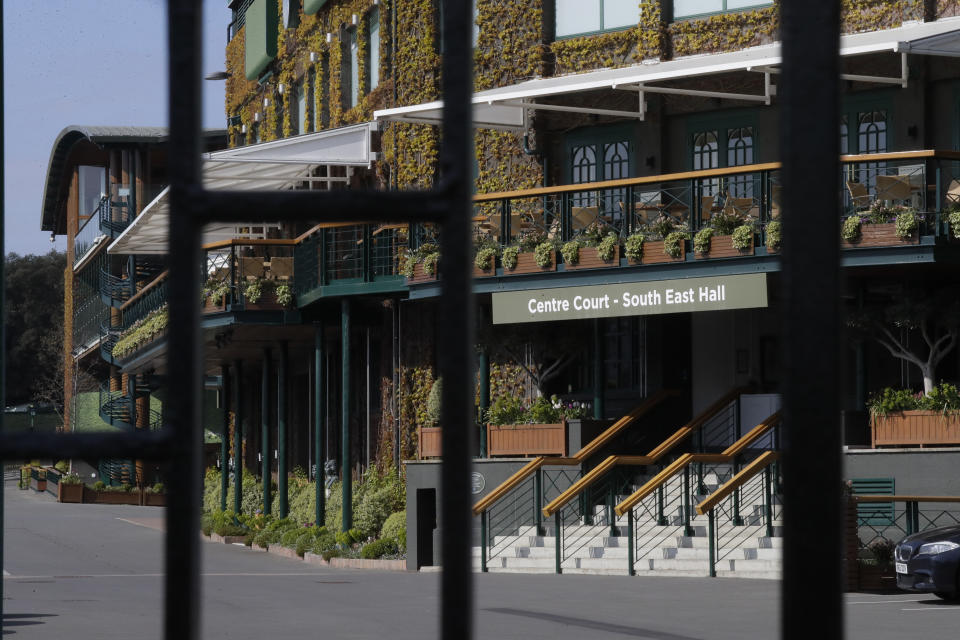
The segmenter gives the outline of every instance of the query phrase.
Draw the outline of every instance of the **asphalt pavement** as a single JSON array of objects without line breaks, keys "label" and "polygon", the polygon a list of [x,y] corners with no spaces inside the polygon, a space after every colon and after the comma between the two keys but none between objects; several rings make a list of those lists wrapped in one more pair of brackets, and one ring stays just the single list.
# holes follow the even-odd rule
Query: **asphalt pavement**
[{"label": "asphalt pavement", "polygon": [[[160,639],[162,635],[163,509],[147,507],[58,504],[50,495],[18,490],[15,483],[5,483],[4,635],[26,638]],[[481,574],[476,576],[476,637],[485,639],[518,638],[537,640],[638,638],[652,640],[775,640],[778,636],[778,583],[764,580],[609,576]],[[358,638],[422,639],[438,637],[439,573],[331,569],[223,544],[203,543],[203,637],[236,640],[272,638]],[[960,624],[960,606],[943,603],[931,595],[899,594],[846,594],[847,639],[955,638]]]}]

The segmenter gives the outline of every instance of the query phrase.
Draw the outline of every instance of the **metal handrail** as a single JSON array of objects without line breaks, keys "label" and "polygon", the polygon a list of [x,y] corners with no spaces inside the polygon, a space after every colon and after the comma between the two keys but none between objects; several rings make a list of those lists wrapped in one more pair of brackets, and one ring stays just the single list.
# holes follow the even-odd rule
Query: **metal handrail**
[{"label": "metal handrail", "polygon": [[780,458],[780,453],[776,451],[766,451],[737,473],[725,483],[719,487],[709,496],[696,506],[696,512],[700,515],[704,515],[711,510],[720,502],[742,486],[753,477],[762,471],[768,466]]},{"label": "metal handrail", "polygon": [[677,394],[673,390],[661,390],[651,396],[642,404],[621,418],[571,457],[563,458],[540,456],[532,460],[474,505],[473,510],[474,515],[479,515],[488,509],[511,490],[533,474],[544,465],[557,465],[564,466],[577,465],[610,441],[634,421],[652,409],[667,398]]},{"label": "metal handrail", "polygon": [[739,387],[728,392],[693,419],[662,442],[645,456],[610,456],[543,508],[543,514],[548,517],[557,511],[615,467],[631,465],[636,466],[654,464],[697,430],[741,395],[752,389],[748,387]]},{"label": "metal handrail", "polygon": [[664,469],[636,491],[616,506],[615,512],[620,517],[629,511],[640,501],[658,489],[668,480],[691,464],[696,463],[718,463],[731,462],[747,447],[779,424],[781,420],[781,412],[777,411],[755,427],[719,454],[684,454]]}]

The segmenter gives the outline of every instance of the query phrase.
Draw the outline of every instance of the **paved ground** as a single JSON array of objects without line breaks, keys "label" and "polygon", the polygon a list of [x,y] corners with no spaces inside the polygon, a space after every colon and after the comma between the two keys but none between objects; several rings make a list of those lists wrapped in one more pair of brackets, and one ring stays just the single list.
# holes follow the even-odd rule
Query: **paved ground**
[{"label": "paved ground", "polygon": [[[7,484],[3,633],[23,638],[153,639],[161,637],[162,549],[162,511],[156,508],[56,504],[49,495],[19,490]],[[477,576],[477,637],[490,639],[641,638],[652,640],[771,640],[777,638],[778,590],[775,582],[727,579],[651,578],[489,574]],[[423,639],[437,636],[439,575],[327,569],[240,548],[204,543],[204,638],[246,639],[281,638],[358,638]],[[930,595],[847,595],[848,639],[955,638],[960,624],[960,606],[945,605]]]}]

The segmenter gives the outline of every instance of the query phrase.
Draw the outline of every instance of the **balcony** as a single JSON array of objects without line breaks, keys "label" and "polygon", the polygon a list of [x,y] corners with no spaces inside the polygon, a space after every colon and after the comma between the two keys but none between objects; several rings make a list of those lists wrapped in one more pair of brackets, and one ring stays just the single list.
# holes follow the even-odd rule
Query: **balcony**
[{"label": "balcony", "polygon": [[203,285],[203,311],[207,313],[248,310],[255,311],[278,311],[294,307],[294,255],[295,239],[236,239],[205,245],[205,270],[206,278]]},{"label": "balcony", "polygon": [[[727,264],[738,259],[766,260],[780,251],[781,190],[779,162],[474,196],[475,275],[481,290],[483,277],[507,277],[608,268],[670,268],[682,265]],[[960,152],[915,151],[842,157],[841,190],[835,194],[841,206],[845,263],[853,264],[876,252],[923,246],[932,261],[934,246],[945,244],[960,228],[960,214],[951,228],[949,214],[960,208]],[[406,270],[409,285],[431,284],[437,278],[435,242],[421,243]]]}]

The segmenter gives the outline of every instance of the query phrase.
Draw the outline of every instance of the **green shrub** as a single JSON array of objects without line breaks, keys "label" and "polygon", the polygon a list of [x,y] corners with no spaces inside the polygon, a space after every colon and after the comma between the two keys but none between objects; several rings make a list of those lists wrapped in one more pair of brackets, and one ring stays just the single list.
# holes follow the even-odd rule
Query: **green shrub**
[{"label": "green shrub", "polygon": [[534,252],[536,264],[543,268],[549,267],[553,262],[553,258],[554,248],[552,244],[548,242],[543,242],[535,246]]},{"label": "green shrub", "polygon": [[104,481],[100,480],[94,482],[92,486],[93,490],[98,491],[103,491],[106,489],[106,485]]},{"label": "green shrub", "polygon": [[956,239],[960,239],[960,211],[955,211],[950,213],[948,217],[948,222],[954,238]]},{"label": "green shrub", "polygon": [[561,248],[561,254],[566,264],[575,265],[579,263],[581,244],[578,240],[572,240],[563,244]]},{"label": "green shrub", "polygon": [[289,504],[289,517],[297,522],[301,524],[315,524],[315,486],[313,482],[306,480],[300,481],[295,479],[290,483]]},{"label": "green shrub", "polygon": [[345,546],[350,546],[353,541],[349,533],[347,532],[340,532],[335,535],[335,539],[338,545]]},{"label": "green shrub", "polygon": [[779,221],[772,221],[767,224],[766,231],[766,243],[768,248],[775,250],[779,250],[782,242],[782,223]]},{"label": "green shrub", "polygon": [[883,416],[893,412],[916,410],[938,411],[942,413],[949,413],[960,412],[960,392],[954,384],[942,382],[931,390],[929,394],[914,391],[910,389],[896,389],[888,387],[870,396],[867,403],[868,408],[873,415]]},{"label": "green shrub", "polygon": [[56,462],[54,466],[55,469],[63,474],[68,473],[69,469],[69,462],[65,460],[61,460]]},{"label": "green shrub", "polygon": [[917,229],[919,225],[919,220],[916,212],[911,209],[907,209],[896,216],[895,225],[895,232],[898,237],[902,239],[909,239]]},{"label": "green shrub", "polygon": [[[516,268],[518,261],[519,247],[504,247],[502,251],[501,259],[504,269],[511,270]],[[960,215],[958,215],[958,227],[960,227]]]},{"label": "green shrub", "polygon": [[854,242],[860,237],[861,229],[861,219],[857,214],[846,218],[843,223],[841,231],[842,239],[848,242]]},{"label": "green shrub", "polygon": [[422,261],[424,273],[428,275],[435,275],[437,271],[440,256],[440,252],[433,252],[425,255]]},{"label": "green shrub", "polygon": [[201,517],[201,527],[202,533],[206,536],[210,536],[213,530],[214,524],[214,520],[212,514],[203,514]]},{"label": "green shrub", "polygon": [[70,486],[73,486],[82,484],[82,481],[79,475],[75,473],[69,473],[61,477],[60,482],[62,484]]},{"label": "green shrub", "polygon": [[681,256],[683,247],[683,242],[689,238],[690,234],[686,232],[677,231],[669,234],[664,238],[664,253],[673,258],[678,258]]},{"label": "green shrub", "polygon": [[301,528],[297,528],[289,529],[284,533],[280,539],[280,544],[285,547],[290,548],[294,548],[303,532]]},{"label": "green shrub", "polygon": [[610,232],[596,245],[597,253],[601,260],[609,262],[609,261],[613,260],[619,239],[615,233]]},{"label": "green shrub", "polygon": [[392,513],[385,521],[381,529],[381,537],[395,540],[401,548],[405,548],[405,544],[400,545],[400,537],[403,536],[405,543],[406,521],[406,510]]},{"label": "green shrub", "polygon": [[643,254],[643,244],[645,239],[645,235],[637,233],[629,236],[625,242],[625,254],[629,260],[636,262],[640,262]]},{"label": "green shrub", "polygon": [[695,234],[693,242],[695,253],[704,254],[709,252],[711,244],[711,239],[713,235],[713,229],[710,227],[704,227]]},{"label": "green shrub", "polygon": [[153,485],[152,490],[153,494],[163,494],[165,491],[165,484],[158,482]]},{"label": "green shrub", "polygon": [[476,267],[481,270],[489,270],[495,268],[495,259],[498,253],[497,249],[490,247],[486,247],[478,250],[476,254],[474,263]]},{"label": "green shrub", "polygon": [[731,242],[733,247],[739,251],[745,251],[751,249],[753,238],[753,228],[749,225],[741,225],[733,230]]},{"label": "green shrub", "polygon": [[337,543],[334,535],[326,530],[326,527],[322,527],[317,531],[322,531],[322,533],[317,533],[314,538],[312,549],[313,553],[320,555],[322,555],[327,551],[336,548]]},{"label": "green shrub", "polygon": [[364,492],[354,512],[354,520],[357,528],[361,533],[357,541],[370,537],[378,537],[385,522],[389,515],[403,506],[402,486],[388,480],[381,480],[377,485]]},{"label": "green shrub", "polygon": [[272,532],[266,530],[262,530],[256,534],[253,538],[252,543],[258,547],[266,549],[270,543],[270,539]]},{"label": "green shrub", "polygon": [[361,550],[361,557],[365,559],[378,559],[385,555],[392,555],[398,552],[397,542],[392,539],[386,538],[382,538],[365,545]]},{"label": "green shrub", "polygon": [[442,378],[437,378],[433,383],[429,392],[426,405],[426,412],[427,420],[431,426],[437,426],[440,421],[442,398]]},{"label": "green shrub", "polygon": [[296,554],[301,557],[302,557],[307,550],[311,549],[315,541],[314,535],[312,531],[306,531],[297,538],[294,546]]},{"label": "green shrub", "polygon": [[339,557],[342,555],[342,551],[336,547],[332,547],[334,548],[327,549],[322,552],[321,555],[325,561],[329,562],[330,559],[334,557]]}]

